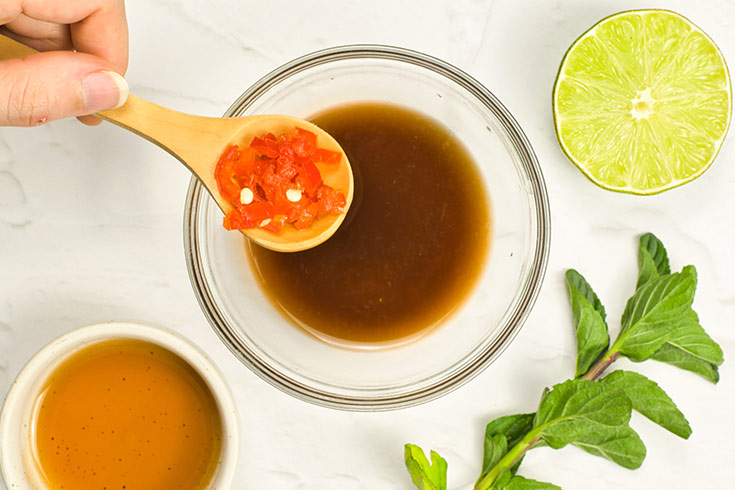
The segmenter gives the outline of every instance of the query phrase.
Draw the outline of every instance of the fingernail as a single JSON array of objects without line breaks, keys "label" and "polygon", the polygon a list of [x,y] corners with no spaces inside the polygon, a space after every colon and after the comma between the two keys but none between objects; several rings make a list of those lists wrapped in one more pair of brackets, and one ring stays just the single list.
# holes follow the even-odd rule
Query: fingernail
[{"label": "fingernail", "polygon": [[91,113],[117,108],[123,105],[127,99],[129,92],[128,84],[122,76],[112,71],[101,71],[87,75],[82,81],[85,109]]}]

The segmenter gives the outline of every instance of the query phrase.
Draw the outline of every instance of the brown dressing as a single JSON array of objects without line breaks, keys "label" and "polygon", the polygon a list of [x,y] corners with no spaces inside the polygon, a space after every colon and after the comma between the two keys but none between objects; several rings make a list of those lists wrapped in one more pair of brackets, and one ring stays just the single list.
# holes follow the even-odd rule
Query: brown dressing
[{"label": "brown dressing", "polygon": [[188,363],[175,354],[155,344],[133,339],[117,339],[97,343],[84,348],[66,360],[50,375],[38,399],[34,424],[35,434],[34,438],[36,459],[49,487],[54,490],[124,489],[135,490],[197,490],[206,488],[216,469],[221,451],[221,422],[217,404],[204,380]]},{"label": "brown dressing", "polygon": [[478,277],[486,259],[490,234],[489,203],[479,173],[467,151],[452,133],[436,121],[412,110],[382,103],[359,103],[331,109],[312,118],[313,122],[331,134],[345,150],[355,173],[355,198],[346,220],[334,236],[314,249],[290,254],[276,253],[248,243],[249,255],[260,284],[269,298],[289,319],[323,339],[339,343],[352,342],[389,343],[408,340],[442,322],[468,295]]}]

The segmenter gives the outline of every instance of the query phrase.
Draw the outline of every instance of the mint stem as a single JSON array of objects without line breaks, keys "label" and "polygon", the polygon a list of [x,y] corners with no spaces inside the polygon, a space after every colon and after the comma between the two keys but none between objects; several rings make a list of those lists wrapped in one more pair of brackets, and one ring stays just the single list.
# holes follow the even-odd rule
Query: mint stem
[{"label": "mint stem", "polygon": [[540,438],[540,436],[537,436],[531,440],[525,450],[517,455],[516,456],[511,462],[509,466],[511,468],[517,464],[523,457],[526,451],[533,448]]},{"label": "mint stem", "polygon": [[581,379],[593,381],[597,379],[610,365],[618,359],[621,353],[619,350],[615,350],[612,354],[610,351],[597,362]]}]

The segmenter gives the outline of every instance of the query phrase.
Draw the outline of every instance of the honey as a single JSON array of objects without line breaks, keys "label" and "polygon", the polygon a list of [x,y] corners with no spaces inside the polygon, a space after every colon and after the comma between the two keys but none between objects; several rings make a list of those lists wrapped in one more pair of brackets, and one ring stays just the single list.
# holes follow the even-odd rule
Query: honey
[{"label": "honey", "polygon": [[186,361],[163,347],[144,341],[132,339],[115,339],[99,342],[83,348],[62,362],[47,379],[35,405],[33,439],[36,462],[49,487],[54,490],[121,490],[172,490],[176,489],[199,490],[207,487],[217,467],[221,449],[222,425],[216,401],[204,380]]}]

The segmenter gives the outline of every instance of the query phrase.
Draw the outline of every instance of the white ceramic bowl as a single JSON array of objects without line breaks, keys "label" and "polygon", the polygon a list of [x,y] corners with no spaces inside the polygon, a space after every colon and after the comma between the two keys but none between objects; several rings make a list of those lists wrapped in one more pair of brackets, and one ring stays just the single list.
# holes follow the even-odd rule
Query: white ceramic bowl
[{"label": "white ceramic bowl", "polygon": [[62,335],[41,349],[24,367],[9,390],[0,415],[0,469],[8,489],[48,489],[40,475],[33,457],[31,444],[32,406],[46,380],[53,370],[72,354],[89,345],[106,340],[124,338],[144,340],[161,346],[178,355],[193,367],[207,384],[217,403],[221,415],[223,440],[220,458],[217,469],[207,490],[229,489],[234,476],[238,453],[239,435],[237,414],[232,395],[221,374],[212,361],[195,345],[176,333],[162,328],[128,323],[113,322],[83,327]]}]

